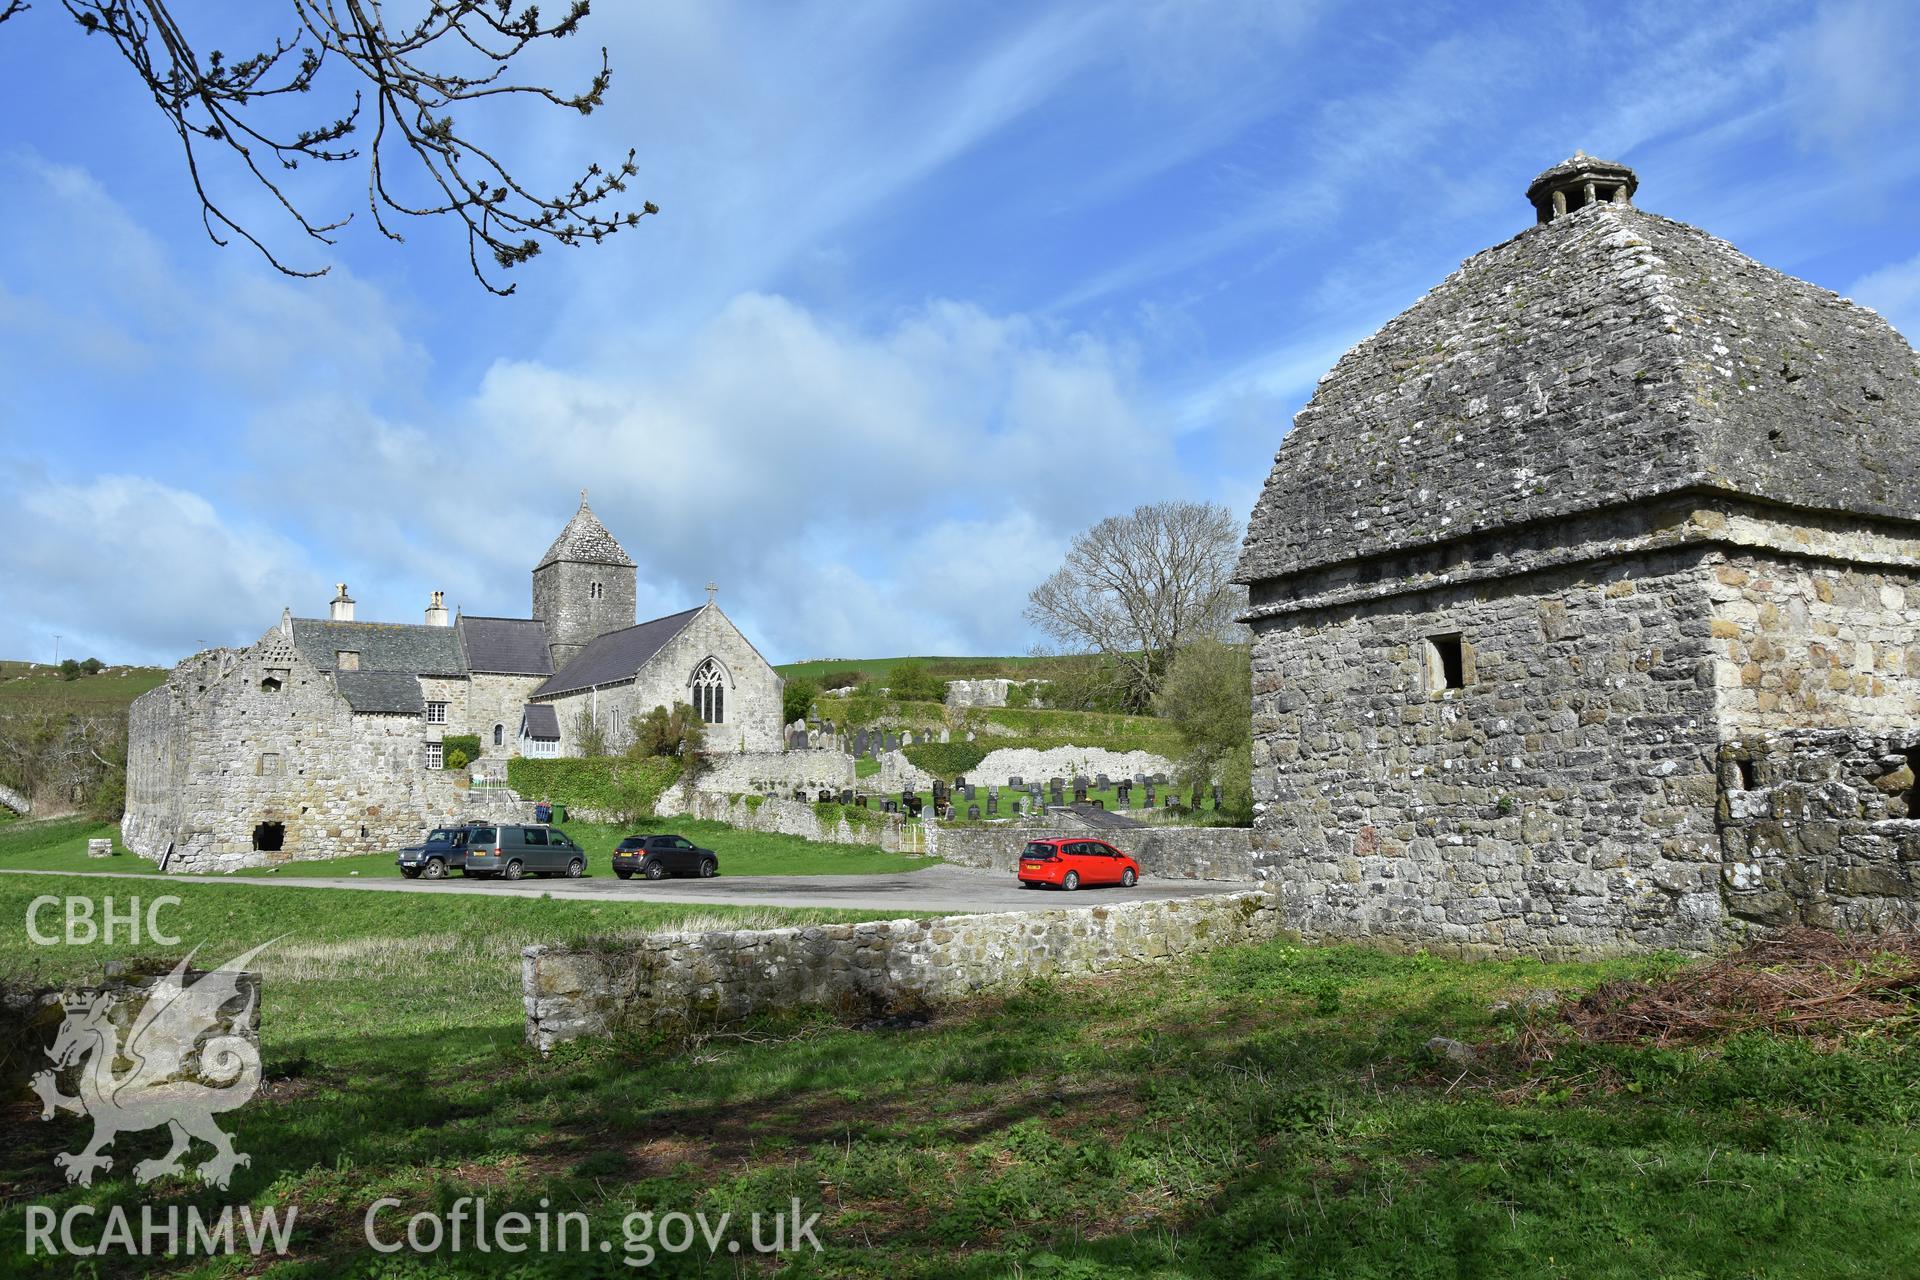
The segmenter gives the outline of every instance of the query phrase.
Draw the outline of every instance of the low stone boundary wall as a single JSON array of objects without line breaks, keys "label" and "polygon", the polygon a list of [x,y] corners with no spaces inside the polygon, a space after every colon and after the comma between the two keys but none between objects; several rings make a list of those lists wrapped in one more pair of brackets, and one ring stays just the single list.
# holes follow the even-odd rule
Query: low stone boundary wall
[{"label": "low stone boundary wall", "polygon": [[701,790],[725,794],[769,791],[790,793],[796,786],[814,793],[823,788],[837,791],[855,785],[855,758],[845,751],[809,750],[777,752],[714,753],[709,756],[696,784]]},{"label": "low stone boundary wall", "polygon": [[1279,899],[1262,892],[1057,910],[747,931],[652,934],[617,950],[535,945],[522,953],[526,1040],[544,1053],[561,1041],[607,1033],[629,1024],[726,1022],[763,1010],[797,1007],[898,1007],[967,995],[1037,977],[1078,977],[1163,963],[1223,946],[1267,940],[1283,933]]},{"label": "low stone boundary wall", "polygon": [[1025,844],[1035,839],[1076,838],[1101,840],[1133,856],[1146,876],[1175,879],[1252,881],[1259,878],[1250,828],[1153,827],[1130,830],[1090,830],[1084,827],[1050,826],[934,824],[927,851],[953,864],[1011,872]]},{"label": "low stone boundary wall", "polygon": [[838,805],[830,806],[830,816],[823,817],[813,803],[751,795],[724,795],[673,787],[661,796],[654,810],[662,818],[681,815],[722,822],[740,829],[791,835],[826,843],[876,845],[889,852],[920,853],[927,851],[922,824],[907,822],[903,815],[883,813],[877,809],[854,811],[870,815],[868,819],[848,819]]}]

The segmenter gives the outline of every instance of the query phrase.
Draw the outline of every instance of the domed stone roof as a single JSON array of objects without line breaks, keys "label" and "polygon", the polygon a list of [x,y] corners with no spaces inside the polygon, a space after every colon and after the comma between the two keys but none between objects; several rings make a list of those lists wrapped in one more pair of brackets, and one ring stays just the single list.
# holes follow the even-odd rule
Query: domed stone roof
[{"label": "domed stone roof", "polygon": [[586,491],[582,490],[579,508],[536,566],[535,571],[559,561],[608,565],[631,568],[636,566],[618,542],[599,520],[588,505]]},{"label": "domed stone roof", "polygon": [[1254,511],[1236,578],[1251,583],[1392,550],[1687,490],[1719,491],[1801,508],[1920,520],[1920,356],[1884,319],[1825,290],[1760,265],[1719,238],[1626,204],[1637,184],[1630,169],[1580,156],[1542,173],[1528,191],[1542,222],[1474,258],[1337,362],[1293,423]]}]

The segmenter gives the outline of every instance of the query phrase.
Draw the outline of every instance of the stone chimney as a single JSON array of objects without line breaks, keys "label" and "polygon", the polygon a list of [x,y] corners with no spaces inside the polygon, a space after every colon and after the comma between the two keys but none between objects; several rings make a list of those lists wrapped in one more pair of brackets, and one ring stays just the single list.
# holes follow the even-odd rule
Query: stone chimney
[{"label": "stone chimney", "polygon": [[337,594],[330,604],[330,620],[338,622],[350,622],[354,620],[354,601],[347,593],[346,583],[337,583]]},{"label": "stone chimney", "polygon": [[1537,223],[1545,224],[1588,205],[1605,202],[1628,206],[1637,187],[1637,175],[1626,166],[1588,156],[1577,150],[1575,155],[1539,174],[1527,188],[1527,198],[1535,206]]},{"label": "stone chimney", "polygon": [[430,603],[425,611],[425,625],[435,627],[446,627],[451,625],[448,611],[444,604],[444,592],[437,590],[431,593]]}]

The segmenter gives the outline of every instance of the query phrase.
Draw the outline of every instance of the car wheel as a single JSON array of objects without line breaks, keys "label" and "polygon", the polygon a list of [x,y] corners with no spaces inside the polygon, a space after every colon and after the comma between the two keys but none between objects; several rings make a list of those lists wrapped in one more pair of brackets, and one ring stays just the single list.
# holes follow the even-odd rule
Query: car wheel
[{"label": "car wheel", "polygon": [[584,874],[585,866],[583,859],[575,858],[569,862],[566,872],[567,878],[578,878]]},{"label": "car wheel", "polygon": [[1123,872],[1120,882],[1121,886],[1126,888],[1130,888],[1134,886],[1137,880],[1137,876],[1132,868],[1127,868]]},{"label": "car wheel", "polygon": [[630,879],[633,873],[630,869],[616,869],[615,872],[617,878],[624,881]]},{"label": "car wheel", "polygon": [[717,861],[712,859],[704,859],[700,864],[699,875],[704,878],[711,878],[717,875]]},{"label": "car wheel", "polygon": [[436,858],[428,861],[422,871],[426,879],[438,880],[445,877],[447,868],[444,860]]},{"label": "car wheel", "polygon": [[516,881],[522,878],[524,868],[520,860],[516,859],[508,862],[505,867],[503,874],[507,880]]},{"label": "car wheel", "polygon": [[402,868],[402,875],[408,879],[415,879],[419,877],[421,873],[419,869],[415,868]]},{"label": "car wheel", "polygon": [[664,867],[657,862],[648,865],[645,870],[645,875],[648,880],[656,881],[663,878],[666,873]]},{"label": "car wheel", "polygon": [[1062,888],[1067,891],[1077,890],[1080,884],[1079,874],[1075,871],[1068,871],[1062,881]]}]

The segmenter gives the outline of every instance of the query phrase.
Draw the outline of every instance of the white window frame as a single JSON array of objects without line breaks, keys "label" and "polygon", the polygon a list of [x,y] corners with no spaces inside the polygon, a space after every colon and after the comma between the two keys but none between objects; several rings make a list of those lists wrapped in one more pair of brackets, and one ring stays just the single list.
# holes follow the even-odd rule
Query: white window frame
[{"label": "white window frame", "polygon": [[444,768],[443,744],[438,741],[425,743],[427,767],[431,769],[440,769]]},{"label": "white window frame", "polygon": [[426,723],[443,725],[447,723],[447,713],[449,705],[446,701],[426,701],[425,706]]}]

